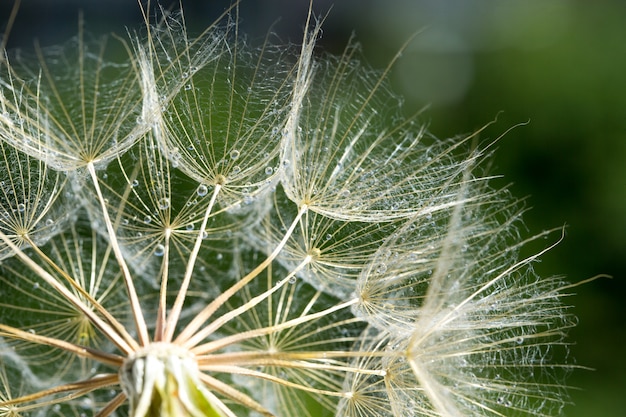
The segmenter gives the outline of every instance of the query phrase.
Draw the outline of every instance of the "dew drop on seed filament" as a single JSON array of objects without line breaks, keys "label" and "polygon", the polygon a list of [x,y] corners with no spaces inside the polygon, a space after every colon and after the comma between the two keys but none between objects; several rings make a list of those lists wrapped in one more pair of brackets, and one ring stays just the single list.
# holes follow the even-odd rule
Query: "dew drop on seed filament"
[{"label": "dew drop on seed filament", "polygon": [[26,208],[26,205],[23,203],[19,203],[17,206],[17,210],[20,212],[24,212]]},{"label": "dew drop on seed filament", "polygon": [[161,244],[158,244],[155,248],[154,255],[159,257],[163,256],[165,251],[165,247]]},{"label": "dew drop on seed filament", "polygon": [[271,175],[273,172],[273,168],[269,166],[265,168],[265,174],[267,175]]},{"label": "dew drop on seed filament", "polygon": [[144,223],[147,224],[151,223],[152,219],[151,216],[147,215],[146,215],[143,220]]},{"label": "dew drop on seed filament", "polygon": [[206,196],[208,192],[208,187],[205,185],[201,184],[197,189],[197,195],[201,197]]},{"label": "dew drop on seed filament", "polygon": [[240,155],[240,151],[236,150],[231,150],[230,154],[230,158],[233,160],[237,160],[238,159]]},{"label": "dew drop on seed filament", "polygon": [[139,185],[139,181],[135,179],[135,180],[132,181],[131,185],[133,188],[138,186]]},{"label": "dew drop on seed filament", "polygon": [[165,198],[161,198],[158,203],[158,206],[160,210],[165,210],[169,208],[170,206],[170,200],[171,199],[163,197]]}]

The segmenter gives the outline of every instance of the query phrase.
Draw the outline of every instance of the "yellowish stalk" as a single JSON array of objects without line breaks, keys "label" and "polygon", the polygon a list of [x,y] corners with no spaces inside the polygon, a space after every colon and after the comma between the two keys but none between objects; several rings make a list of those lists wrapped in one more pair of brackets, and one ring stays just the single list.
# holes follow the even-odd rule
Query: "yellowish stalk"
[{"label": "yellowish stalk", "polygon": [[126,287],[131,309],[138,333],[139,341],[142,346],[146,346],[149,342],[149,337],[147,327],[141,308],[128,266],[124,258],[118,243],[117,238],[110,219],[104,198],[101,191],[93,162],[88,162],[87,167],[88,171],[92,179],[102,211],[103,216],[112,248],[121,270]]},{"label": "yellowish stalk", "polygon": [[163,340],[167,342],[171,341],[183,307],[187,292],[190,283],[198,253],[200,249],[209,217],[221,188],[221,184],[216,184],[210,201],[201,224],[200,229],[193,248],[188,260],[184,277],[176,299],[167,319]]},{"label": "yellowish stalk", "polygon": [[307,212],[308,206],[304,204],[300,206],[296,217],[280,242],[271,254],[260,264],[253,270],[231,287],[222,293],[214,300],[205,307],[187,326],[175,340],[174,343],[189,347],[191,346],[187,343],[207,320],[212,316],[212,314],[238,291],[244,287],[261,273],[264,269],[268,267],[271,263],[282,250],[296,227],[302,218],[303,214]]}]

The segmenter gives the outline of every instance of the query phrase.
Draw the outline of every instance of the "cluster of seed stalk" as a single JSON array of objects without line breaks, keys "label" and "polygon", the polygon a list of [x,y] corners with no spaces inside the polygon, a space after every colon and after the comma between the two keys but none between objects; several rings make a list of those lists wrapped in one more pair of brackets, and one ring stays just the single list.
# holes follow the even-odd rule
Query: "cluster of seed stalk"
[{"label": "cluster of seed stalk", "polygon": [[320,27],[309,19],[301,47],[263,42],[261,47],[247,44],[230,14],[199,35],[188,35],[182,15],[165,14],[154,23],[148,15],[142,33],[91,40],[82,33],[62,47],[3,53],[0,69],[0,416],[72,416],[193,417],[292,416],[385,417],[544,416],[557,414],[565,401],[561,380],[566,365],[564,331],[573,324],[561,302],[565,285],[556,278],[538,278],[531,267],[540,254],[527,257],[517,255],[527,242],[517,234],[521,208],[504,190],[493,188],[481,164],[488,155],[474,144],[477,134],[443,141],[431,138],[414,117],[404,117],[383,73],[372,71],[358,62],[358,47],[351,43],[340,57],[312,53]]}]

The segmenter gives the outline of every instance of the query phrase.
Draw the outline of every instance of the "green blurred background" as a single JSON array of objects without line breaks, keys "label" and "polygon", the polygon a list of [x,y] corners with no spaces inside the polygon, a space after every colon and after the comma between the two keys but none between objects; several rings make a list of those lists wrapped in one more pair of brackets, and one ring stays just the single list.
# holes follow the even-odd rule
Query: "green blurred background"
[{"label": "green blurred background", "polygon": [[[566,224],[566,238],[535,267],[543,275],[564,275],[573,283],[601,274],[612,275],[613,279],[602,278],[574,289],[577,294],[569,299],[580,324],[571,332],[572,354],[578,364],[595,370],[577,370],[568,382],[578,388],[571,391],[574,404],[564,410],[567,417],[618,417],[626,415],[626,1],[617,0],[316,0],[314,6],[317,15],[327,15],[319,45],[322,49],[339,53],[353,34],[363,46],[363,59],[376,68],[384,68],[411,35],[418,32],[392,70],[391,81],[396,91],[404,97],[407,116],[428,105],[422,119],[437,138],[472,132],[497,118],[482,138],[495,138],[515,124],[530,122],[509,132],[498,142],[492,172],[504,175],[499,184],[509,184],[515,196],[527,197],[526,236]],[[78,10],[83,11],[89,32],[99,34],[141,27],[141,17],[135,0],[23,0],[9,39],[9,47],[31,46],[35,37],[44,45],[60,43],[77,33]],[[281,41],[298,43],[308,8],[308,0],[243,0],[240,7],[241,29],[255,39],[262,39],[270,27]],[[189,24],[198,30],[211,23],[231,1],[183,1]],[[13,1],[0,0],[0,22],[3,30]],[[179,2],[163,1],[169,7]]]}]

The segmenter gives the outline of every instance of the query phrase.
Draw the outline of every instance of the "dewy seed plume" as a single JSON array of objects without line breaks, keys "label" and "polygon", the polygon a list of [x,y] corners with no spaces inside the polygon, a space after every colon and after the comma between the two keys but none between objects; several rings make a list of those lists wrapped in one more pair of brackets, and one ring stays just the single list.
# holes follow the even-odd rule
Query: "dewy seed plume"
[{"label": "dewy seed plume", "polygon": [[143,10],[147,26],[127,36],[88,40],[82,27],[74,40],[58,48],[35,48],[35,55],[6,51],[0,65],[0,374],[0,416],[76,415],[149,417],[334,416],[348,417],[557,415],[566,400],[562,377],[573,367],[561,359],[567,354],[566,330],[574,324],[561,300],[568,286],[556,278],[539,278],[531,267],[540,254],[523,259],[518,253],[529,241],[517,235],[522,209],[506,190],[493,188],[483,164],[489,152],[475,145],[477,134],[458,139],[434,140],[414,118],[404,118],[386,80],[388,71],[375,72],[358,61],[356,45],[350,43],[340,57],[312,53],[321,25],[309,14],[302,46],[248,43],[237,27],[237,5],[222,18],[199,35],[188,34],[183,14]]}]

